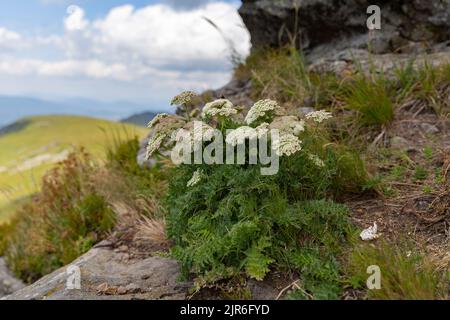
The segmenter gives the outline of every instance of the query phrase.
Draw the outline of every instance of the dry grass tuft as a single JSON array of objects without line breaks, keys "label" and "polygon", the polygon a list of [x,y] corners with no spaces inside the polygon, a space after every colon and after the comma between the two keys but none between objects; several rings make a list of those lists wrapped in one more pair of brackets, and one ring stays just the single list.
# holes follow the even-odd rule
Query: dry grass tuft
[{"label": "dry grass tuft", "polygon": [[134,239],[139,240],[148,241],[156,245],[165,247],[169,247],[171,243],[167,236],[166,231],[166,225],[165,221],[161,218],[150,218],[143,216],[138,223],[137,230],[138,230]]}]

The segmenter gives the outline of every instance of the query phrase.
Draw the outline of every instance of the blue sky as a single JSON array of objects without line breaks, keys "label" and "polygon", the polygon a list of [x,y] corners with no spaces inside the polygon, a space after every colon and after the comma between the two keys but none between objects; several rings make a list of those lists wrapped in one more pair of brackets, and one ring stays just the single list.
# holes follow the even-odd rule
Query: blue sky
[{"label": "blue sky", "polygon": [[[71,5],[76,5],[86,9],[86,16],[91,19],[98,18],[106,14],[112,8],[125,4],[131,4],[137,8],[141,8],[152,4],[165,3],[182,9],[191,8],[209,2],[202,0],[175,0],[171,1],[159,0],[132,0],[128,1],[118,0],[21,0],[17,1],[5,0],[0,0],[0,21],[3,26],[20,31],[33,33],[38,32],[62,32],[62,20],[66,12],[67,7]],[[236,0],[225,0],[222,2],[236,3]]]},{"label": "blue sky", "polygon": [[36,97],[53,100],[61,100],[78,97],[107,101],[125,100],[148,105],[157,109],[164,107],[171,96],[185,89],[200,91],[221,86],[229,80],[231,67],[229,56],[230,51],[221,35],[205,21],[204,17],[211,19],[220,26],[227,38],[232,39],[243,57],[250,51],[249,35],[236,11],[241,2],[234,0],[84,0],[22,0],[18,1],[0,0],[0,95],[16,95]]}]

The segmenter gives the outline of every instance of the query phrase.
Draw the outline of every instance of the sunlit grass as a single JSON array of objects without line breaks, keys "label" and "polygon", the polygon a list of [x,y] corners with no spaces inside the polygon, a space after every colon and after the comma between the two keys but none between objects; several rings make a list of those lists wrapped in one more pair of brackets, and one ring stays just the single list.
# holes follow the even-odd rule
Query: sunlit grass
[{"label": "sunlit grass", "polygon": [[[82,146],[96,159],[103,160],[106,155],[106,145],[117,136],[134,136],[143,137],[147,131],[145,128],[117,123],[104,120],[75,116],[40,116],[26,119],[26,125],[18,131],[5,134],[0,136],[0,165],[3,169],[0,173],[0,224],[12,216],[15,208],[14,203],[18,200],[29,196],[39,190],[40,181],[45,172],[49,169],[68,152]],[[45,159],[39,158],[44,155]]]}]

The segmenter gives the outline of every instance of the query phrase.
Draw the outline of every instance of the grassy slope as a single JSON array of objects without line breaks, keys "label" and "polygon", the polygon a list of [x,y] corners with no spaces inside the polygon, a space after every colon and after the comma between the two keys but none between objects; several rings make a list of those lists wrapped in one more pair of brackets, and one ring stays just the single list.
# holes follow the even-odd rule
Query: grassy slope
[{"label": "grassy slope", "polygon": [[[20,200],[34,193],[37,189],[43,174],[52,167],[54,162],[66,152],[71,150],[75,147],[83,146],[98,159],[103,159],[107,146],[112,144],[115,137],[131,137],[136,135],[142,137],[146,132],[145,128],[103,120],[76,116],[41,116],[28,118],[28,125],[15,132],[0,136],[0,223],[12,215]],[[47,158],[42,161],[42,154]]]}]

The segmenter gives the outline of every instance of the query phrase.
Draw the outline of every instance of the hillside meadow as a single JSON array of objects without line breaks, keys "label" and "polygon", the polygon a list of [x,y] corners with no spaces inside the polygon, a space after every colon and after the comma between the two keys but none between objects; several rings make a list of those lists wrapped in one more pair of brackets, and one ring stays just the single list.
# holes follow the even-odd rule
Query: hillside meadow
[{"label": "hillside meadow", "polygon": [[15,210],[23,201],[39,189],[40,181],[45,172],[54,166],[54,164],[66,158],[68,154],[76,148],[83,147],[97,160],[101,161],[104,159],[107,146],[112,144],[115,140],[120,138],[143,137],[146,132],[146,128],[127,124],[117,123],[105,120],[78,116],[40,116],[25,118],[8,127],[0,133],[0,223],[7,221],[13,215]]}]

